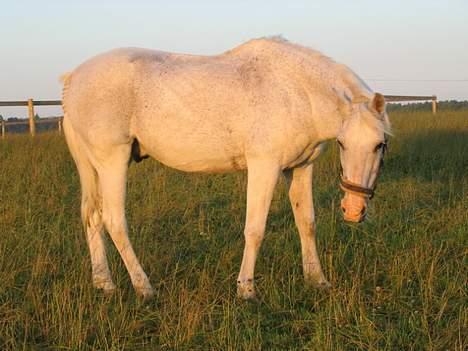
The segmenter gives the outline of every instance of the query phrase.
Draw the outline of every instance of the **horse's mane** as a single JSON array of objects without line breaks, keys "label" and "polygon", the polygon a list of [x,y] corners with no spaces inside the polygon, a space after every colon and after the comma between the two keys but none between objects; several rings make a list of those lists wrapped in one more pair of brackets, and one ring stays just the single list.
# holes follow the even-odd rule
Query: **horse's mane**
[{"label": "horse's mane", "polygon": [[243,52],[247,52],[251,53],[257,50],[260,51],[267,49],[289,53],[292,55],[299,53],[306,55],[316,63],[322,62],[323,63],[337,64],[334,60],[318,51],[312,48],[295,43],[279,35],[268,36],[252,39],[236,47],[225,52],[224,55],[231,55],[242,54]]},{"label": "horse's mane", "polygon": [[[294,43],[281,36],[273,36],[261,39],[281,44],[300,51],[309,55],[319,62],[326,63],[330,66],[335,68],[339,73],[347,91],[351,95],[350,100],[354,95],[363,96],[369,99],[369,100],[373,98],[374,94],[371,88],[351,69],[347,66],[336,62],[331,58],[312,48]],[[392,131],[390,121],[386,112],[385,112],[382,119],[378,118],[372,118],[364,117],[368,125],[382,132],[387,135],[392,135]]]}]

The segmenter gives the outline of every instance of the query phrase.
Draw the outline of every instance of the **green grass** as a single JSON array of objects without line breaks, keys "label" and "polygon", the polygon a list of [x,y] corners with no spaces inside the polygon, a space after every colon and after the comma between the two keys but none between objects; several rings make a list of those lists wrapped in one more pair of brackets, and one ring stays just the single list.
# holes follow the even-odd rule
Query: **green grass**
[{"label": "green grass", "polygon": [[325,293],[304,286],[298,238],[283,183],[278,186],[269,217],[266,236],[256,268],[257,285],[260,301],[256,303],[239,301],[235,295],[235,281],[242,256],[246,177],[243,173],[223,175],[199,175],[176,172],[150,160],[131,166],[129,179],[128,214],[130,235],[138,255],[156,290],[154,301],[142,302],[135,295],[124,267],[113,245],[108,245],[112,273],[119,290],[111,297],[103,295],[92,289],[89,256],[79,217],[79,183],[77,173],[61,136],[43,133],[32,140],[26,135],[9,135],[0,144],[0,350],[68,349],[73,350],[260,350],[465,350],[468,345],[467,265],[468,217],[468,112],[443,112],[434,117],[429,113],[398,113],[391,115],[395,131],[368,222],[358,225],[344,224],[339,211],[338,162],[336,147],[332,145],[318,162],[314,178],[320,255],[327,276],[335,288]]}]

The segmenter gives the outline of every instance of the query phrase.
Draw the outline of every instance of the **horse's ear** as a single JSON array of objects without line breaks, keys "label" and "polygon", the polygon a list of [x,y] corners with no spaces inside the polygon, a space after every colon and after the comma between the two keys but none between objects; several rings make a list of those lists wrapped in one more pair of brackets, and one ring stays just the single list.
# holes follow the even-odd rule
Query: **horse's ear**
[{"label": "horse's ear", "polygon": [[385,99],[383,95],[379,93],[375,93],[370,102],[370,108],[375,111],[381,114],[385,111]]}]

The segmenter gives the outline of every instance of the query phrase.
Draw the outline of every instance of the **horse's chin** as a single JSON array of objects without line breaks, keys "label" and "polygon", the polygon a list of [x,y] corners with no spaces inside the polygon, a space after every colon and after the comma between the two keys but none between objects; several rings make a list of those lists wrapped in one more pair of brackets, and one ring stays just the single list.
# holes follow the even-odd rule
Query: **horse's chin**
[{"label": "horse's chin", "polygon": [[343,218],[346,222],[355,223],[360,223],[364,221],[366,217],[365,215],[353,216],[348,216],[345,214],[343,214]]}]

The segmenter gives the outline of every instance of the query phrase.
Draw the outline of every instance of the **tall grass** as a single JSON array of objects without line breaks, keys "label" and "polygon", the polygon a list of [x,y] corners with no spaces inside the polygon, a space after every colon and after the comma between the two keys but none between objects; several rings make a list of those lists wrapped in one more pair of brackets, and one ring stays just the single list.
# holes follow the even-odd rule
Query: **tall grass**
[{"label": "tall grass", "polygon": [[337,186],[338,160],[336,147],[332,144],[317,164],[314,179],[320,254],[326,274],[334,287],[330,292],[317,291],[303,284],[299,241],[283,184],[279,185],[270,212],[266,235],[256,270],[260,301],[256,303],[239,301],[235,296],[235,280],[242,256],[246,174],[210,175],[185,174],[164,167],[152,160],[130,166],[127,207],[130,235],[138,255],[156,290],[154,301],[142,302],[135,296],[125,269],[113,245],[108,245],[112,273],[119,290],[112,296],[103,295],[92,289],[89,256],[79,217],[79,179],[62,137],[54,134],[40,134],[33,140],[27,135],[7,136],[0,146],[0,350],[42,349],[101,350],[212,350],[464,350],[468,347],[467,268],[468,214],[468,112],[408,113],[399,112],[392,116],[395,132],[369,220],[357,226],[343,223],[338,207],[341,194]]}]

